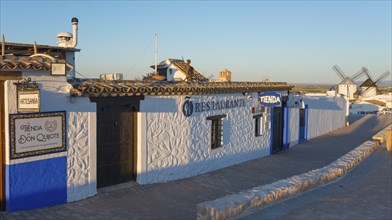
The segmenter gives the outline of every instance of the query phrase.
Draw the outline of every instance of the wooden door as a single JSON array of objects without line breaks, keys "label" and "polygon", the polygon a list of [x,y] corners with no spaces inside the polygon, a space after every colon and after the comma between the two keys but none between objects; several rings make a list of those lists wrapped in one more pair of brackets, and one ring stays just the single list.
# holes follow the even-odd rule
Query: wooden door
[{"label": "wooden door", "polygon": [[5,101],[4,94],[4,81],[0,81],[0,209],[1,211],[5,210],[5,176],[4,178],[5,172],[5,126],[4,119],[5,121],[5,116],[4,109],[5,111],[4,105]]},{"label": "wooden door", "polygon": [[275,153],[281,151],[283,147],[283,111],[282,107],[277,107],[273,108],[273,117],[272,121],[273,125],[272,132],[272,153]]},{"label": "wooden door", "polygon": [[135,179],[134,165],[135,125],[135,113],[129,105],[106,105],[98,108],[97,133],[97,187],[103,187],[117,184],[129,181]]}]

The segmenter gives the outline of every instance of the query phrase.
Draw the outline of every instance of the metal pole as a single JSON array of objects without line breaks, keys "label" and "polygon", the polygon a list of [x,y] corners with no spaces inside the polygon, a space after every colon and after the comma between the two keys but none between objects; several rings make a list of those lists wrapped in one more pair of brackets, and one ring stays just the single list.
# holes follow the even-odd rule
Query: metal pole
[{"label": "metal pole", "polygon": [[157,69],[158,61],[158,56],[157,58],[158,54],[158,33],[155,33],[155,75],[158,75]]}]

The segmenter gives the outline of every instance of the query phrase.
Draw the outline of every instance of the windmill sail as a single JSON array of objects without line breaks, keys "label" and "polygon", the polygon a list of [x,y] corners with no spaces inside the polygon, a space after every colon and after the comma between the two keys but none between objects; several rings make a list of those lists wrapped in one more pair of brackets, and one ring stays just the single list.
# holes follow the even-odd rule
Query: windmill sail
[{"label": "windmill sail", "polygon": [[347,77],[341,69],[336,65],[335,64],[332,68],[334,71],[338,76],[340,78],[343,80],[346,78],[347,78]]},{"label": "windmill sail", "polygon": [[358,78],[364,74],[367,74],[368,76],[368,69],[366,67],[362,67],[360,71],[359,71],[351,77],[353,81]]},{"label": "windmill sail", "polygon": [[390,75],[390,73],[391,72],[387,71],[385,72],[376,79],[375,83],[376,83],[384,79]]}]

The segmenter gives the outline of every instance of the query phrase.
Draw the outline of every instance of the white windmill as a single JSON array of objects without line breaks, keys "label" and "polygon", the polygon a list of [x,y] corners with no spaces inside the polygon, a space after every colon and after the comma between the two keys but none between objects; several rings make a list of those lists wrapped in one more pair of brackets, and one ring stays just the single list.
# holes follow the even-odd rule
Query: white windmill
[{"label": "white windmill", "polygon": [[368,78],[368,79],[363,82],[360,86],[362,91],[362,97],[365,98],[376,96],[379,92],[380,93],[378,89],[377,83],[388,77],[390,74],[390,72],[389,71],[385,71],[384,73],[379,76],[375,81],[367,71],[366,74]]},{"label": "white windmill", "polygon": [[335,64],[332,68],[342,81],[338,84],[338,93],[348,97],[350,99],[354,99],[354,94],[358,89],[358,85],[353,81],[356,79],[357,79],[364,74],[368,72],[368,70],[366,67],[362,67],[360,71],[357,72],[357,73],[350,77],[346,76],[344,72],[336,65]]}]

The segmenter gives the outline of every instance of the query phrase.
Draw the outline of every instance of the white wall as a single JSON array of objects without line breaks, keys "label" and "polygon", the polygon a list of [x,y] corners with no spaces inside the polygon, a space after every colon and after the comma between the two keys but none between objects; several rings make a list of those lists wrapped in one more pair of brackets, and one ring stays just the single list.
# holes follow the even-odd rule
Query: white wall
[{"label": "white wall", "polygon": [[[138,169],[137,180],[140,184],[163,182],[189,177],[204,173],[263,156],[269,155],[270,149],[270,132],[265,132],[262,136],[256,137],[254,129],[255,123],[250,108],[258,106],[258,98],[257,93],[253,93],[249,99],[242,94],[200,95],[193,95],[190,100],[194,102],[230,100],[238,98],[246,98],[246,107],[242,107],[195,113],[189,117],[184,116],[181,109],[186,96],[146,96],[145,100],[141,101],[138,126]],[[211,121],[206,117],[220,114],[228,115],[223,120],[223,146],[217,149],[211,150]]]},{"label": "white wall", "polygon": [[303,100],[308,106],[308,140],[327,133],[337,129],[341,127],[345,126],[346,108],[346,100],[342,97],[311,96],[304,96]]},{"label": "white wall", "polygon": [[[49,72],[37,71],[24,71],[22,75],[26,78],[31,77],[32,81],[36,81],[40,88],[40,94],[41,112],[54,111],[66,111],[67,131],[67,152],[63,152],[59,153],[19,159],[10,161],[9,156],[9,147],[6,148],[6,164],[24,163],[28,161],[45,159],[63,156],[67,156],[68,169],[67,178],[67,193],[68,201],[76,201],[96,194],[96,130],[95,126],[96,122],[96,107],[95,103],[90,103],[89,98],[70,98],[69,93],[72,86],[66,82],[66,76],[51,76]],[[6,120],[6,134],[9,134],[8,115],[17,113],[17,109],[16,105],[17,97],[15,81],[7,81],[5,90],[6,94],[6,104],[5,108]],[[6,147],[10,144],[8,135],[6,135]]]},{"label": "white wall", "polygon": [[299,108],[288,108],[288,116],[289,124],[288,135],[288,139],[289,147],[291,147],[298,144],[299,142]]},{"label": "white wall", "polygon": [[[351,100],[354,96],[355,91],[356,92],[358,88],[357,89],[357,85],[352,85],[340,84],[338,88],[339,95],[340,94],[342,94],[349,97]],[[347,88],[348,86],[348,90]]]},{"label": "white wall", "polygon": [[362,97],[364,98],[373,97],[377,95],[377,89],[374,87],[368,88],[370,87],[362,87]]}]

